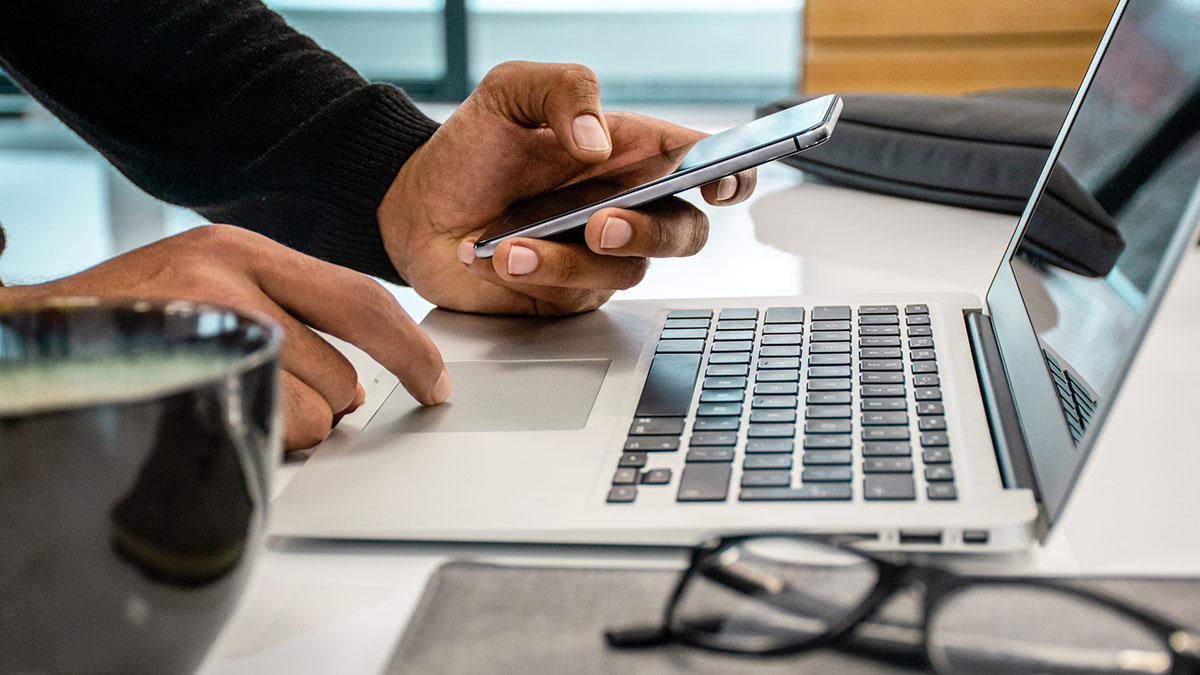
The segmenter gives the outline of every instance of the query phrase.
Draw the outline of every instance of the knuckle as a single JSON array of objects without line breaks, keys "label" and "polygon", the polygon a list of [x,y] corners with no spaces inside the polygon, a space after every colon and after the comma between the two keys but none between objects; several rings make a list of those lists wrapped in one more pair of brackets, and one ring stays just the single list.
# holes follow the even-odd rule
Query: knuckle
[{"label": "knuckle", "polygon": [[561,81],[571,91],[584,94],[594,94],[598,89],[598,80],[594,72],[588,67],[578,64],[564,64],[560,72]]},{"label": "knuckle", "polygon": [[694,210],[689,227],[681,229],[686,230],[685,241],[682,247],[682,255],[689,256],[696,254],[703,248],[707,241],[709,225],[707,216],[701,211]]},{"label": "knuckle", "polygon": [[573,286],[578,283],[583,274],[583,265],[580,256],[574,252],[568,252],[556,257],[555,272],[556,281],[561,284],[567,286]]},{"label": "knuckle", "polygon": [[621,290],[625,290],[634,287],[644,279],[649,269],[650,261],[645,258],[629,258],[629,271],[620,288]]}]

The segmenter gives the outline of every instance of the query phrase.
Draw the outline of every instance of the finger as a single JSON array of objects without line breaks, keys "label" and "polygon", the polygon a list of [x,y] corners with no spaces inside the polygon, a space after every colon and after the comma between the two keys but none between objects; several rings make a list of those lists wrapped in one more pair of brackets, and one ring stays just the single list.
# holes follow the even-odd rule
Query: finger
[{"label": "finger", "polygon": [[362,386],[358,384],[355,398],[350,406],[340,412],[333,415],[332,422],[332,426],[336,427],[343,417],[357,410],[365,401],[365,391]]},{"label": "finger", "polygon": [[284,409],[284,444],[286,450],[292,450],[308,448],[316,445],[326,438],[332,426],[332,413],[325,400],[320,394],[291,373],[285,370],[282,374],[282,385]]},{"label": "finger", "polygon": [[757,170],[752,168],[707,184],[701,187],[701,193],[706,202],[713,205],[724,206],[735,204],[744,201],[752,194],[756,186]]},{"label": "finger", "polygon": [[591,289],[618,290],[630,288],[643,280],[649,264],[644,258],[599,256],[582,246],[535,239],[515,238],[504,241],[498,246],[491,259],[493,269],[502,281],[570,289]]},{"label": "finger", "polygon": [[575,159],[588,165],[608,159],[612,149],[611,136],[601,107],[598,82],[591,69],[575,64],[541,63],[513,61],[502,64],[492,69],[480,83],[477,92],[487,98],[505,114],[523,126],[536,127],[546,124],[553,130],[560,144]]},{"label": "finger", "polygon": [[331,411],[344,412],[353,405],[358,392],[357,374],[351,362],[340,352],[325,340],[281,308],[264,294],[255,306],[271,316],[282,326],[284,333],[281,364],[283,369],[289,372],[321,396]]},{"label": "finger", "polygon": [[610,208],[599,210],[590,217],[585,228],[585,239],[589,249],[606,257],[621,256],[650,257],[677,257],[693,255],[703,248],[708,236],[708,217],[695,206],[681,199],[668,198],[631,210]]},{"label": "finger", "polygon": [[[502,278],[495,268],[495,256],[488,259],[479,259],[461,254],[460,259],[472,275],[487,283],[480,285],[478,294],[489,303],[484,311],[491,313],[530,314],[541,316],[560,316],[588,311],[599,307],[612,296],[614,289],[577,288],[529,283],[517,277]],[[468,239],[462,245],[459,250],[470,254],[473,240]]]},{"label": "finger", "polygon": [[238,245],[264,293],[289,314],[304,323],[356,345],[394,374],[418,402],[428,405],[444,402],[449,395],[451,384],[440,353],[429,338],[403,310],[392,295],[370,278],[348,269],[307,256],[260,236],[231,238],[233,244],[227,251],[231,256]]}]

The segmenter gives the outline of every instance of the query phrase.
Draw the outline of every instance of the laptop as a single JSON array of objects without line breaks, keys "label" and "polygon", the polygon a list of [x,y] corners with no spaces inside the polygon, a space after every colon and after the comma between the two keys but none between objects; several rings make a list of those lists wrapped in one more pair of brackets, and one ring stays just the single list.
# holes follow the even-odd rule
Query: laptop
[{"label": "laptop", "polygon": [[1144,0],[1118,6],[1007,250],[1002,252],[986,299],[955,292],[907,294],[889,290],[857,297],[772,297],[675,301],[614,301],[596,312],[560,320],[478,316],[435,310],[421,324],[441,349],[456,387],[451,402],[431,409],[417,406],[385,371],[373,378],[358,428],[337,430],[299,470],[274,505],[271,528],[275,534],[321,538],[688,545],[713,532],[783,530],[838,533],[871,548],[961,551],[1022,550],[1040,539],[1059,516],[1103,425],[1118,413],[1113,404],[1200,220],[1200,51],[1190,38],[1200,26],[1197,4]]}]

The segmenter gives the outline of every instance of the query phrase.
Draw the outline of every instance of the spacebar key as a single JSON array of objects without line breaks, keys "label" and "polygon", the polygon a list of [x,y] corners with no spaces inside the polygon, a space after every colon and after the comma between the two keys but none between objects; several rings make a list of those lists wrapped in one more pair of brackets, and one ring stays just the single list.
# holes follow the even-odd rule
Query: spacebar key
[{"label": "spacebar key", "polygon": [[640,416],[683,416],[687,415],[702,358],[701,354],[659,354],[653,358],[635,415]]},{"label": "spacebar key", "polygon": [[769,487],[743,488],[738,496],[741,501],[806,501],[829,500],[850,500],[852,495],[850,484],[808,484],[798,487]]}]

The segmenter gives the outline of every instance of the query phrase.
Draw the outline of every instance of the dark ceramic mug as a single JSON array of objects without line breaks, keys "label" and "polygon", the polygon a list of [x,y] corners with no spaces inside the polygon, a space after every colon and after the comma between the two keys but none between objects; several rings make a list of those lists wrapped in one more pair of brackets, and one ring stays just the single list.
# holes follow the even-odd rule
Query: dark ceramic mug
[{"label": "dark ceramic mug", "polygon": [[191,673],[199,665],[243,588],[263,531],[271,470],[282,450],[278,371],[280,336],[273,324],[221,306],[171,301],[105,301],[82,298],[0,308],[0,673]]}]

